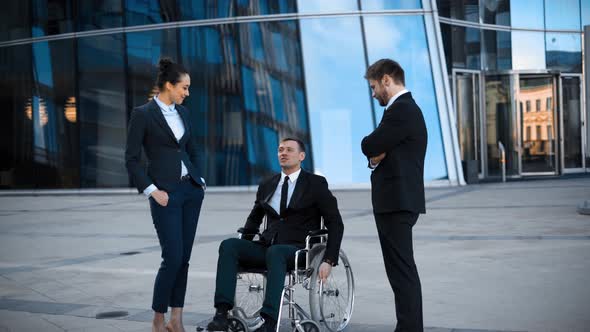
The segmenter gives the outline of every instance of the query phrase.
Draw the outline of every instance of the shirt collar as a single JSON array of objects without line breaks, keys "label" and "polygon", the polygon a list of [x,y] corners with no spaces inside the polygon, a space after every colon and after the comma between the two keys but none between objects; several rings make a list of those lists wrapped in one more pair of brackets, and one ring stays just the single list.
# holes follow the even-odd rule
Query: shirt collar
[{"label": "shirt collar", "polygon": [[[292,184],[296,182],[301,172],[301,167],[300,169],[293,173],[289,175],[289,180]],[[288,176],[283,172],[281,172],[281,182],[283,182],[285,177]]]},{"label": "shirt collar", "polygon": [[154,99],[164,114],[169,113],[174,113],[176,112],[175,105],[173,102],[171,105],[167,105],[158,98],[158,96],[154,96]]},{"label": "shirt collar", "polygon": [[404,88],[392,97],[391,98],[386,106],[386,110],[387,109],[394,103],[396,99],[398,99],[401,95],[406,93],[409,92],[408,90]]}]

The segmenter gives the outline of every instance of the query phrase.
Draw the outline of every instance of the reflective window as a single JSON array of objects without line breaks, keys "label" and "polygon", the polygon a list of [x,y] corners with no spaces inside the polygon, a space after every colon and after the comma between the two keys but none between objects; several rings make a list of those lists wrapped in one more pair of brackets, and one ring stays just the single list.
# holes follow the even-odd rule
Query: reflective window
[{"label": "reflective window", "polygon": [[246,154],[245,133],[240,78],[243,73],[237,64],[238,60],[235,53],[239,25],[221,25],[210,27],[193,27],[180,29],[179,38],[180,60],[190,73],[191,79],[190,96],[184,101],[184,106],[188,108],[194,137],[199,146],[200,159],[198,165],[209,185],[217,186],[224,185],[250,185]]},{"label": "reflective window", "polygon": [[37,96],[34,102],[33,94],[32,49],[31,45],[19,45],[0,48],[0,66],[3,78],[0,82],[0,102],[3,106],[3,121],[0,121],[0,150],[3,156],[0,160],[0,188],[7,189],[36,188],[36,170],[34,154],[34,121],[41,122],[41,114],[39,104]]},{"label": "reflective window", "polygon": [[281,1],[273,0],[236,0],[237,4],[237,11],[239,16],[266,15],[270,15],[296,12],[295,7],[296,0],[279,0]]},{"label": "reflective window", "polygon": [[481,4],[482,18],[483,16],[483,23],[499,25],[504,25],[509,26],[511,22],[510,21],[510,0],[480,0]]},{"label": "reflective window", "polygon": [[581,0],[581,15],[582,25],[581,29],[583,30],[583,27],[587,25],[590,25],[590,1],[587,1]]},{"label": "reflective window", "polygon": [[29,1],[6,1],[2,3],[3,8],[0,12],[0,41],[4,41],[27,38],[31,38],[31,5]]},{"label": "reflective window", "polygon": [[72,65],[75,53],[72,39],[47,42],[40,42],[32,44],[33,52],[33,75],[35,86],[31,92],[30,107],[32,114],[34,145],[35,183],[39,188],[71,188],[79,186],[79,139],[78,110],[75,92],[75,69]]},{"label": "reflective window", "polygon": [[512,31],[512,68],[516,70],[537,70],[546,69],[545,56],[545,33],[541,32],[517,31]]},{"label": "reflective window", "polygon": [[498,142],[502,142],[506,152],[506,175],[518,175],[518,142],[514,139],[517,137],[515,121],[512,110],[512,95],[509,75],[503,76],[485,76],[485,90],[486,114],[485,121],[486,131],[488,175],[493,176],[501,176],[499,164],[500,158],[500,151],[498,146]]},{"label": "reflective window", "polygon": [[125,102],[125,71],[123,65],[123,35],[108,35],[106,36],[87,37],[78,39],[78,59],[79,117],[80,134],[81,187],[123,187],[129,185],[128,176],[124,163],[124,152],[126,137],[126,120],[127,106]]},{"label": "reflective window", "polygon": [[[423,16],[381,16],[365,18],[365,29],[369,62],[373,63],[382,58],[391,58],[399,62],[404,69],[406,84],[423,113],[428,131],[428,144],[425,163],[424,175],[426,180],[442,179],[448,178],[438,110],[432,72],[425,32]],[[380,121],[384,110],[375,100],[375,116],[378,122]],[[388,30],[388,34],[381,33]]]},{"label": "reflective window", "polygon": [[[364,56],[360,22],[359,18],[326,18],[304,20],[300,21],[303,52],[303,58],[305,65],[305,80],[313,146],[315,172],[326,176],[330,183],[339,183],[368,182],[370,174],[366,166],[366,160],[360,149],[360,140],[374,129],[368,85],[363,77],[366,67]],[[298,103],[304,103],[302,93],[298,92]]]},{"label": "reflective window", "polygon": [[[175,0],[169,0],[168,2],[172,4],[178,2],[170,8],[179,8],[180,12],[181,20],[194,20],[203,19],[222,18],[235,16],[236,12],[234,4],[235,0]],[[161,0],[156,2],[162,2]]]},{"label": "reflective window", "polygon": [[123,24],[123,0],[105,0],[103,1],[76,1],[77,13],[78,31],[84,31],[100,29],[121,27]]},{"label": "reflective window", "polygon": [[417,9],[422,8],[421,0],[361,0],[361,6],[362,10],[384,10],[407,9]]},{"label": "reflective window", "polygon": [[475,22],[479,22],[479,0],[437,0],[437,5],[440,16],[447,17],[455,19]]},{"label": "reflective window", "polygon": [[483,44],[483,68],[486,70],[508,70],[512,68],[511,36],[510,32],[490,30],[483,30],[484,41]]},{"label": "reflective window", "polygon": [[582,73],[582,68],[581,35],[577,33],[546,33],[546,57],[547,69],[555,69],[563,72]]},{"label": "reflective window", "polygon": [[297,0],[298,12],[301,13],[311,13],[332,12],[355,11],[359,11],[357,0],[324,0],[320,1],[314,0]]},{"label": "reflective window", "polygon": [[[545,0],[545,15],[546,29],[568,29],[579,30],[581,29],[580,22],[580,0],[563,0],[558,1],[550,0]],[[583,2],[586,0],[581,0]]]},{"label": "reflective window", "polygon": [[543,30],[545,28],[544,13],[544,0],[529,0],[525,1],[519,0],[510,0],[510,20],[512,27],[524,28],[539,29]]},{"label": "reflective window", "polygon": [[[126,19],[125,24],[128,26],[152,24],[175,21],[179,20],[179,15],[176,2],[175,0],[169,0],[165,1],[159,0],[125,0],[125,17]],[[179,8],[183,8],[183,10],[191,10],[191,4],[183,4]]]},{"label": "reflective window", "polygon": [[448,63],[452,64],[452,68],[480,69],[481,63],[480,55],[481,53],[481,33],[479,29],[461,27],[443,24],[444,28],[443,38],[445,39],[445,51],[449,51],[447,58],[452,60]]},{"label": "reflective window", "polygon": [[71,1],[39,0],[33,0],[32,4],[33,28],[32,33],[33,37],[38,37],[42,36],[73,32],[74,30],[74,9]]}]

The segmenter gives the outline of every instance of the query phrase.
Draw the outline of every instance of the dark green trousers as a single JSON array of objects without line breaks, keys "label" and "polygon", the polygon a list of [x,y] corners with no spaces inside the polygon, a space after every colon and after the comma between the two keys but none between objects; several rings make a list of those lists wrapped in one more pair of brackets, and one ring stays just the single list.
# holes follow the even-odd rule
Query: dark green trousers
[{"label": "dark green trousers", "polygon": [[221,304],[229,305],[233,309],[236,287],[238,270],[240,266],[252,268],[267,268],[267,279],[264,302],[261,312],[276,320],[278,320],[282,290],[283,290],[287,271],[294,268],[294,261],[295,253],[299,248],[292,245],[274,245],[267,247],[258,243],[242,239],[232,238],[223,241],[219,248],[219,255],[217,268],[216,287],[214,302],[216,308]]}]

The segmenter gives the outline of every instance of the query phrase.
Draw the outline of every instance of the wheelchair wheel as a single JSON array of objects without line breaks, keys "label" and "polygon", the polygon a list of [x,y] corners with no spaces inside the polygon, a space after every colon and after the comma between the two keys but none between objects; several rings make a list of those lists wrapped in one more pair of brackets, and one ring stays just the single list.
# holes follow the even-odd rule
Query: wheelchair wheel
[{"label": "wheelchair wheel", "polygon": [[320,328],[318,324],[315,322],[311,320],[304,320],[299,323],[299,326],[295,326],[293,330],[293,332],[320,332]]},{"label": "wheelchair wheel", "polygon": [[241,318],[237,317],[230,317],[228,318],[229,324],[228,332],[249,332],[249,331],[246,324]]},{"label": "wheelchair wheel", "polygon": [[264,275],[257,273],[239,273],[237,279],[235,298],[235,311],[237,315],[245,319],[253,318],[258,316],[259,311],[262,307],[264,297],[265,283],[265,279]]},{"label": "wheelchair wheel", "polygon": [[319,283],[318,271],[321,264],[325,250],[325,245],[321,244],[315,246],[320,248],[311,251],[312,257],[311,264],[312,272],[309,285],[310,291],[310,312],[313,320],[326,327],[329,332],[338,332],[343,330],[348,324],[353,311],[354,299],[354,279],[351,267],[348,258],[341,249],[339,255],[339,264],[333,268],[330,275],[325,283]]}]

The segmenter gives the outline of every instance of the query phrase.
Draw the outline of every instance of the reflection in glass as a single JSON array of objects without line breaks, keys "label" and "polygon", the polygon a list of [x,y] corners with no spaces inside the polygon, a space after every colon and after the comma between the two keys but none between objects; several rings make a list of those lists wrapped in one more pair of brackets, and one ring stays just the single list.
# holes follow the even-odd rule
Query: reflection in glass
[{"label": "reflection in glass", "polygon": [[77,29],[79,31],[83,31],[100,29],[121,27],[123,24],[123,0],[106,0],[104,1],[76,1],[77,7],[77,17],[76,19],[78,24]]},{"label": "reflection in glass", "polygon": [[31,37],[31,5],[30,1],[4,1],[2,4],[2,9],[0,12],[0,41],[4,41],[27,38]]},{"label": "reflection in glass", "polygon": [[[425,32],[423,16],[377,16],[365,18],[365,36],[367,44],[369,63],[373,63],[382,58],[391,58],[399,62],[405,72],[406,85],[421,109],[425,119],[428,132],[428,144],[425,162],[424,176],[426,180],[444,179],[448,177],[447,171],[435,90]],[[375,100],[375,118],[380,122],[384,110]],[[383,31],[389,32],[385,35]]]},{"label": "reflection in glass", "polygon": [[164,0],[166,1],[158,0],[125,0],[125,24],[128,26],[152,24],[175,21],[179,20],[178,8],[186,9],[191,8],[187,4],[183,4],[177,8],[176,0]]},{"label": "reflection in glass", "polygon": [[488,175],[493,176],[500,176],[500,152],[498,146],[498,142],[502,142],[506,151],[506,175],[518,175],[518,146],[515,120],[512,110],[512,96],[510,86],[510,76],[495,76],[490,75],[485,77],[485,84],[486,120],[485,118],[487,153]]},{"label": "reflection in glass", "polygon": [[583,167],[582,156],[582,135],[581,102],[580,79],[577,77],[563,77],[562,82],[563,103],[562,107],[563,113],[563,128],[564,168],[579,168]]},{"label": "reflection in glass", "polygon": [[475,22],[479,22],[480,13],[479,6],[479,0],[437,0],[437,5],[440,16],[447,17],[455,19]]},{"label": "reflection in glass", "polygon": [[[170,3],[169,8],[178,8],[180,12],[180,20],[189,20],[210,19],[236,16],[235,0],[177,0],[169,0],[164,2]],[[157,2],[162,2],[161,0]]]},{"label": "reflection in glass", "polygon": [[483,23],[490,24],[510,26],[510,20],[510,0],[480,0],[483,20]]},{"label": "reflection in glass", "polygon": [[545,28],[544,13],[544,0],[529,0],[525,1],[521,0],[510,0],[510,21],[512,27],[525,28],[538,29],[542,30]]},{"label": "reflection in glass", "polygon": [[35,87],[31,92],[32,96],[27,104],[28,108],[32,110],[34,144],[35,184],[42,188],[68,188],[79,187],[79,165],[77,112],[75,98],[75,82],[74,69],[71,65],[75,53],[72,39],[33,43],[33,68]]},{"label": "reflection in glass", "polygon": [[74,18],[75,14],[73,4],[71,0],[61,1],[37,0],[31,0],[32,6],[33,37],[37,37],[72,32],[74,31]]},{"label": "reflection in glass", "polygon": [[9,47],[0,48],[0,57],[3,62],[3,78],[0,82],[0,102],[4,107],[3,119],[0,123],[0,150],[3,156],[0,160],[0,188],[7,189],[16,189],[35,188],[36,177],[33,154],[34,139],[33,124],[32,95],[34,86],[32,68],[32,45],[20,45]]},{"label": "reflection in glass", "polygon": [[581,29],[580,22],[580,1],[584,2],[587,0],[562,0],[558,1],[552,0],[545,0],[545,15],[546,29],[551,30],[557,30],[566,29],[579,30]]},{"label": "reflection in glass", "polygon": [[590,25],[590,1],[587,1],[581,0],[581,15],[582,25],[581,30],[583,30],[583,27],[587,25]]},{"label": "reflection in glass", "polygon": [[366,11],[379,10],[384,10],[407,9],[418,9],[422,8],[421,0],[361,0],[361,6],[362,10]]},{"label": "reflection in glass", "polygon": [[572,73],[582,73],[581,35],[577,33],[546,33],[546,55],[547,69],[552,69]]},{"label": "reflection in glass", "polygon": [[360,145],[362,138],[373,130],[369,90],[366,81],[363,77],[366,66],[364,58],[360,20],[356,17],[346,18],[309,19],[300,21],[303,52],[303,58],[305,65],[305,80],[309,109],[311,133],[314,143],[313,147],[315,172],[325,175],[330,183],[338,183],[369,182],[370,173],[367,169],[366,158],[361,154]]},{"label": "reflection in glass", "polygon": [[483,68],[486,70],[508,70],[512,68],[511,43],[511,33],[509,32],[490,30],[483,30],[484,41],[483,44]]},{"label": "reflection in glass", "polygon": [[535,106],[534,112],[521,112],[520,117],[521,124],[522,168],[522,173],[556,172],[556,168],[555,153],[556,153],[555,132],[556,128],[554,114],[553,103],[541,103],[540,100],[554,99],[553,82],[553,78],[549,77],[535,77],[533,78],[521,78],[519,94],[516,99],[520,102],[529,102]]},{"label": "reflection in glass", "polygon": [[[479,75],[470,73],[457,73],[455,86],[456,86],[455,100],[457,129],[459,138],[459,143],[462,161],[481,160],[480,155],[481,151],[480,132],[480,127],[479,86]],[[478,173],[481,171],[478,162]]]},{"label": "reflection in glass", "polygon": [[314,0],[297,0],[297,9],[299,13],[311,13],[332,12],[355,11],[359,11],[357,0],[324,0],[320,1]]},{"label": "reflection in glass", "polygon": [[124,51],[122,35],[108,35],[104,36],[88,37],[78,39],[78,61],[79,107],[80,139],[81,187],[124,187],[129,185],[127,172],[124,165],[124,144],[126,137],[126,117],[127,109],[125,101],[125,74],[122,55]]},{"label": "reflection in glass", "polygon": [[441,24],[441,29],[447,64],[449,66],[448,71],[451,72],[451,68],[473,69],[478,70],[480,69],[480,50],[481,44],[480,39],[481,33],[479,29],[469,28],[444,24]]},{"label": "reflection in glass", "polygon": [[512,45],[512,69],[517,70],[525,70],[529,69],[534,70],[541,70],[546,68],[545,57],[545,42],[544,44],[545,35],[543,32],[513,31],[511,43]]}]

